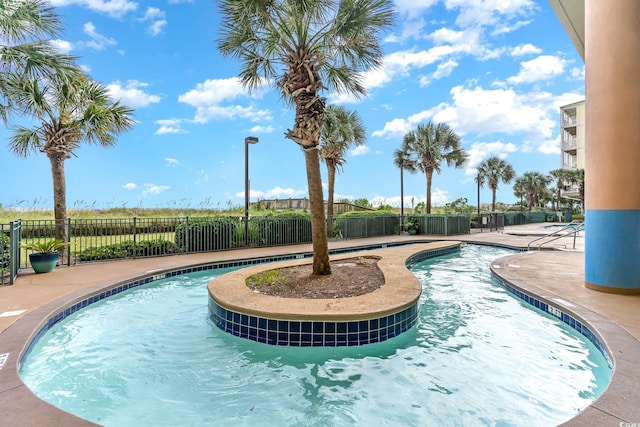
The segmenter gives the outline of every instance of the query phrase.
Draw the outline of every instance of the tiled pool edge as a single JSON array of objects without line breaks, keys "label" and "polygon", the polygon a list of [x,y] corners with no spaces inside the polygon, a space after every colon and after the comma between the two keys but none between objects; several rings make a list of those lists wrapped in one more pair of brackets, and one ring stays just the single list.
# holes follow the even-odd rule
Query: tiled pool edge
[{"label": "tiled pool edge", "polygon": [[553,316],[567,325],[575,331],[587,338],[603,355],[607,362],[610,368],[613,368],[613,357],[610,349],[604,344],[601,336],[590,328],[585,320],[574,314],[565,312],[566,308],[560,308],[558,303],[553,303],[541,297],[537,297],[502,279],[495,270],[492,263],[491,270],[495,279],[510,293],[517,298],[538,309],[545,313]]},{"label": "tiled pool edge", "polygon": [[[351,313],[335,314],[330,318],[302,319],[295,315],[289,316],[281,312],[257,314],[250,309],[242,307],[232,307],[224,301],[221,295],[213,296],[210,288],[208,306],[210,319],[220,330],[238,337],[269,345],[303,347],[333,347],[365,345],[385,341],[395,337],[411,329],[418,322],[420,290],[413,301],[408,301],[409,306],[380,316],[378,312],[363,314],[356,320],[350,319]],[[408,270],[413,265],[426,259],[459,252],[460,244],[451,246],[422,250],[409,256],[404,262]],[[316,300],[317,304],[324,305],[325,300]],[[248,297],[261,298],[260,295],[252,294]],[[237,286],[244,286],[241,282]]]}]

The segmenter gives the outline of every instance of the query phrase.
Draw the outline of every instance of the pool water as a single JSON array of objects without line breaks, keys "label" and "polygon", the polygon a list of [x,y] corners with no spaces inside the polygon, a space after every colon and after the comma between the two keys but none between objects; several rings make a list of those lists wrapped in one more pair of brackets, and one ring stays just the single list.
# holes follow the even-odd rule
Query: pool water
[{"label": "pool water", "polygon": [[207,317],[207,282],[228,270],[214,270],[173,277],[118,294],[79,311],[54,326],[35,345],[20,367],[23,380],[39,397],[67,411],[106,426],[264,426],[475,425],[556,425],[579,413],[604,391],[612,373],[603,356],[590,342],[554,318],[538,311],[513,297],[491,277],[488,265],[494,259],[514,252],[505,249],[467,245],[459,253],[427,260],[411,268],[423,284],[419,325],[392,340],[358,347],[321,348],[275,347],[235,337],[217,329]]}]

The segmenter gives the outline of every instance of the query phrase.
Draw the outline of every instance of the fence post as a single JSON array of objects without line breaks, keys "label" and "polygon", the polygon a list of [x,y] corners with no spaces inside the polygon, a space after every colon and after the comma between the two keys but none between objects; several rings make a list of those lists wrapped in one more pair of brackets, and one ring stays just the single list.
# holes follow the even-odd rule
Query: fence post
[{"label": "fence post", "polygon": [[11,286],[14,282],[18,272],[20,265],[20,256],[21,252],[20,248],[21,226],[21,221],[19,218],[18,220],[10,222],[10,267],[9,265],[10,271],[9,283]]},{"label": "fence post", "polygon": [[186,216],[185,219],[185,242],[184,240],[185,248],[185,253],[190,253],[191,251],[189,250],[190,246],[189,238],[190,232],[188,224],[188,216]]},{"label": "fence post", "polygon": [[72,229],[71,224],[71,218],[67,218],[67,234],[66,232],[67,238],[67,243],[69,243],[66,247],[67,258],[66,262],[67,266],[71,266],[71,246],[70,244],[72,235],[71,232]]},{"label": "fence post", "polygon": [[448,236],[448,215],[445,215],[444,218],[444,236]]},{"label": "fence post", "polygon": [[134,215],[133,220],[133,258],[136,259],[137,255],[137,231],[136,227],[137,223],[137,219]]}]

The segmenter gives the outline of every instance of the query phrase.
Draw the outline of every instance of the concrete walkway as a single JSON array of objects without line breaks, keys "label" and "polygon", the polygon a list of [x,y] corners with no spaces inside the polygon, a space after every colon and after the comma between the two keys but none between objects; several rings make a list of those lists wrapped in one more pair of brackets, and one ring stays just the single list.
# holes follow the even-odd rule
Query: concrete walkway
[{"label": "concrete walkway", "polygon": [[[38,275],[26,272],[21,273],[13,286],[0,287],[0,366],[0,425],[67,426],[92,424],[61,411],[36,398],[20,379],[18,373],[19,356],[45,321],[60,308],[106,288],[157,272],[194,265],[295,253],[311,252],[311,244],[268,248],[259,248],[200,254],[105,262],[58,268],[51,273]],[[640,300],[640,296],[626,296],[602,293],[584,288],[584,235],[575,238],[563,238],[546,246],[560,250],[525,252],[497,260],[492,266],[493,271],[505,281],[562,309],[591,326],[605,343],[614,358],[615,370],[611,384],[602,396],[581,414],[567,423],[569,425],[618,426],[622,423],[640,423]],[[553,230],[543,228],[544,224],[508,227],[500,232],[486,232],[459,236],[393,236],[330,242],[330,249],[336,249],[397,242],[453,240],[506,246],[523,249],[534,239]]]}]

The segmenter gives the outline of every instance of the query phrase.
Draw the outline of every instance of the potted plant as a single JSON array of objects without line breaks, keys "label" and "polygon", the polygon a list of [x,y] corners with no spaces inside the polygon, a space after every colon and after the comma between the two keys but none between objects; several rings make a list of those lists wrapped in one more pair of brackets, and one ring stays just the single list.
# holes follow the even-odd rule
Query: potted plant
[{"label": "potted plant", "polygon": [[68,245],[69,244],[59,239],[48,239],[44,240],[40,240],[28,243],[23,247],[34,252],[29,254],[30,263],[35,273],[44,273],[52,271],[56,266],[59,255],[58,250]]},{"label": "potted plant", "polygon": [[409,234],[414,235],[418,233],[419,229],[419,224],[417,219],[415,218],[408,218],[405,227],[406,225],[406,230]]}]

